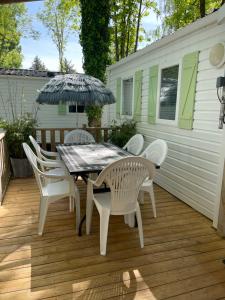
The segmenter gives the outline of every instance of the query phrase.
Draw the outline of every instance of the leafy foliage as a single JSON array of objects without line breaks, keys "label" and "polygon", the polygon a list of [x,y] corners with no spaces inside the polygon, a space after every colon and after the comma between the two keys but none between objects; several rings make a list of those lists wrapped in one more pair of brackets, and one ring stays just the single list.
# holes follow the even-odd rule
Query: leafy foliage
[{"label": "leafy foliage", "polygon": [[95,126],[100,126],[102,114],[102,108],[101,106],[97,106],[93,105],[91,106],[87,106],[85,107],[85,111],[87,115],[88,119],[88,124],[90,127]]},{"label": "leafy foliage", "polygon": [[2,110],[2,116],[4,116],[4,119],[0,119],[0,128],[3,128],[6,132],[6,140],[9,152],[9,155],[13,158],[24,158],[25,156],[22,147],[22,143],[25,142],[29,144],[29,135],[34,135],[34,129],[37,124],[37,116],[38,106],[34,104],[30,113],[27,112],[26,103],[24,96],[24,88],[18,89],[17,84],[14,82],[16,89],[9,80],[7,88],[8,92],[8,97],[2,95],[0,90],[0,98]]},{"label": "leafy foliage", "polygon": [[42,11],[38,13],[38,17],[47,28],[51,36],[53,42],[56,46],[58,51],[59,61],[59,67],[60,71],[64,72],[64,59],[65,61],[64,54],[65,50],[68,40],[69,34],[78,30],[79,13],[78,8],[78,1],[73,1],[72,5],[65,5],[66,1],[56,0],[46,0],[44,3],[44,7]]},{"label": "leafy foliage", "polygon": [[42,71],[46,71],[47,69],[44,64],[38,56],[35,56],[35,57],[32,64],[31,69],[34,70]]},{"label": "leafy foliage", "polygon": [[136,134],[136,122],[133,120],[127,120],[119,126],[116,122],[117,121],[113,121],[113,123],[111,126],[112,131],[109,137],[111,143],[112,143],[120,147],[123,147],[128,141],[132,136]]},{"label": "leafy foliage", "polygon": [[9,68],[13,67],[17,68],[21,66],[22,60],[21,47],[19,46],[20,40],[21,35],[17,28],[17,17],[24,13],[24,5],[16,5],[8,6],[10,5],[5,5],[1,7],[0,14],[0,67]]},{"label": "leafy foliage", "polygon": [[94,1],[84,0],[80,0],[81,10],[81,14],[82,18],[81,23],[81,28],[80,41],[83,49],[83,53],[84,59],[83,67],[86,73],[95,77],[103,81],[105,80],[105,73],[106,67],[109,62],[109,41],[110,43],[109,34],[110,6],[110,0]]},{"label": "leafy foliage", "polygon": [[145,16],[149,15],[151,9],[158,14],[157,2],[153,0],[152,1],[144,0],[113,0],[111,10],[112,10],[111,17],[111,55],[112,61],[118,61],[122,58],[127,56],[132,53],[137,51],[138,43],[145,39],[145,34],[144,30],[141,25],[142,19]]},{"label": "leafy foliage", "polygon": [[163,19],[163,28],[164,34],[170,33],[193,22],[198,19],[205,16],[205,15],[209,14],[219,7],[224,4],[224,0],[189,0],[185,1],[175,0],[162,0],[162,14],[164,14]]},{"label": "leafy foliage", "polygon": [[76,73],[76,69],[75,71],[74,66],[71,61],[70,61],[65,58],[64,57],[63,64],[63,69],[66,74],[71,74]]},{"label": "leafy foliage", "polygon": [[22,147],[22,143],[25,142],[29,144],[30,143],[29,139],[29,135],[33,135],[34,133],[34,129],[36,124],[36,120],[29,114],[26,114],[15,120],[11,122],[10,121],[0,120],[0,128],[2,128],[7,131],[6,132],[6,136],[5,136],[8,149],[10,157],[15,158],[25,158],[25,154]]},{"label": "leafy foliage", "polygon": [[0,67],[7,68],[17,68],[21,67],[23,57],[21,52],[20,41],[21,37],[27,37],[38,38],[38,33],[32,29],[32,25],[31,18],[28,17],[26,8],[24,4],[12,4],[8,5],[1,5],[0,14]]}]

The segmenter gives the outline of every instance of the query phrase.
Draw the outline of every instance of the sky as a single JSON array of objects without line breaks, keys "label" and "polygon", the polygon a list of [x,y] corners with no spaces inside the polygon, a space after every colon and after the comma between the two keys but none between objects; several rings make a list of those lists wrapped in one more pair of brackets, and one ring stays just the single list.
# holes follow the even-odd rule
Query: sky
[{"label": "sky", "polygon": [[[31,2],[26,4],[29,14],[32,18],[33,24],[33,28],[39,32],[40,36],[39,40],[34,40],[30,38],[22,38],[21,42],[23,57],[23,68],[30,68],[32,64],[34,57],[37,56],[43,61],[48,70],[53,71],[58,71],[59,67],[57,50],[49,35],[47,30],[42,24],[36,17],[36,13],[40,11],[43,7],[43,1]],[[69,38],[65,53],[65,57],[73,64],[76,71],[79,72],[83,72],[82,64],[83,58],[82,53],[82,49],[79,43],[79,36],[72,33],[70,38]],[[152,11],[149,16],[143,18],[142,26],[148,31],[156,28],[159,23],[155,15]],[[140,45],[139,49],[146,46],[146,41]]]}]

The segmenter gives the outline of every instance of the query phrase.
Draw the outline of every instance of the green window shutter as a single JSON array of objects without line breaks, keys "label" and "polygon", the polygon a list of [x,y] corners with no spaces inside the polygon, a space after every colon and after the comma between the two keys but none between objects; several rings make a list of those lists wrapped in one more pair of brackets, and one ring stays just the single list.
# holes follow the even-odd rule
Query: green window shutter
[{"label": "green window shutter", "polygon": [[199,52],[195,52],[186,55],[183,57],[182,66],[181,83],[180,88],[180,92],[179,115],[179,119],[178,124],[179,128],[188,129],[192,129],[193,122],[194,104],[195,98],[196,84],[198,64],[198,60]]},{"label": "green window shutter", "polygon": [[121,92],[122,92],[121,90],[122,82],[121,78],[117,78],[116,83],[116,116],[119,117],[120,117],[121,111],[120,113],[121,103]]},{"label": "green window shutter", "polygon": [[156,108],[157,98],[158,80],[158,65],[153,65],[155,66],[150,67],[149,72],[149,85],[148,104],[148,122],[151,124],[155,124],[156,116]]},{"label": "green window shutter", "polygon": [[59,103],[58,106],[58,115],[66,115],[67,110],[66,107],[67,107],[65,103]]},{"label": "green window shutter", "polygon": [[140,70],[135,72],[134,81],[134,117],[135,121],[140,122],[141,118],[141,105],[142,87],[142,70]]}]

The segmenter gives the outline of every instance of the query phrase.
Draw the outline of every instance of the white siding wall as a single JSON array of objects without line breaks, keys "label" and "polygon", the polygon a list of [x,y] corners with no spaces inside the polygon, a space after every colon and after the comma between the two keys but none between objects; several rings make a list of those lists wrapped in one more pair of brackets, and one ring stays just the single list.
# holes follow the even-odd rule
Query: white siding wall
[{"label": "white siding wall", "polygon": [[[197,31],[170,44],[139,56],[132,60],[119,64],[110,70],[108,76],[108,86],[116,95],[116,79],[119,77],[127,77],[133,75],[136,70],[143,70],[142,96],[142,119],[138,126],[138,131],[144,135],[145,139],[145,146],[157,138],[161,138],[167,141],[169,149],[168,157],[159,172],[155,181],[167,190],[194,208],[213,220],[215,206],[219,195],[221,167],[220,163],[222,139],[222,132],[218,128],[219,104],[216,94],[216,77],[223,76],[225,68],[215,69],[209,64],[208,57],[211,47],[218,42],[225,41],[225,24],[219,26],[214,24]],[[147,122],[149,67],[156,64],[162,67],[171,65],[181,63],[183,55],[200,50],[197,81],[193,130],[184,130],[180,129],[176,126],[170,126],[161,124],[151,125]],[[111,105],[105,114],[105,118],[108,118],[109,124],[115,117],[115,105]]]},{"label": "white siding wall", "polygon": [[[0,78],[0,118],[10,118],[11,112],[9,105],[4,110],[2,99],[8,100],[10,97],[14,99],[17,104],[17,108],[18,114],[21,110],[20,106],[21,102],[21,98],[23,98],[23,110],[27,112],[33,112],[34,106],[38,106],[34,103],[38,95],[37,90],[40,90],[43,86],[43,85],[49,81],[49,78],[20,77],[12,76],[5,76],[1,75]],[[42,128],[67,128],[76,127],[78,121],[78,126],[81,127],[84,123],[87,124],[87,120],[86,115],[81,113],[75,114],[69,113],[65,115],[58,115],[58,109],[57,105],[38,105],[39,108],[37,116],[38,120],[38,126]]]}]

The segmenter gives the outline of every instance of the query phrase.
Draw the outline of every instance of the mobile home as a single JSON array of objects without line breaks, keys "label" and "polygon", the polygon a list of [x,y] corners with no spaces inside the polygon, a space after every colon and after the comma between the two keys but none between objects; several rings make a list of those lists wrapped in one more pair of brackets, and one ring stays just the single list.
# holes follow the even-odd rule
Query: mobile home
[{"label": "mobile home", "polygon": [[[215,227],[217,227],[221,194],[221,189],[223,176],[225,149],[225,137],[224,130],[218,129],[218,122],[220,107],[216,89],[216,81],[218,76],[224,76],[225,66],[224,62],[225,28],[225,5],[217,11],[161,39],[116,63],[108,67],[108,87],[115,93],[117,100],[116,104],[109,107],[106,113],[109,123],[114,119],[120,121],[124,119],[134,118],[137,122],[137,130],[144,136],[146,145],[157,139],[163,139],[168,142],[169,151],[167,159],[157,175],[155,182],[212,220]],[[214,51],[220,48],[218,65],[212,61],[218,53]]]}]

